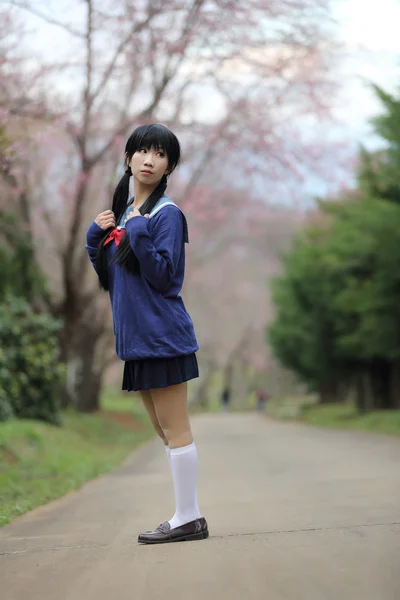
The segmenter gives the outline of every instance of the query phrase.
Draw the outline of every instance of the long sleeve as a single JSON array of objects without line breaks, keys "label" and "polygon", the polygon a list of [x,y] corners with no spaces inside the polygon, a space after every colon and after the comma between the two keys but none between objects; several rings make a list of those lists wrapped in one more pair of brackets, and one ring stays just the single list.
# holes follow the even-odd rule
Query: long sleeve
[{"label": "long sleeve", "polygon": [[162,292],[166,291],[172,282],[177,268],[182,249],[183,239],[183,216],[179,208],[169,205],[154,217],[154,224],[151,237],[149,230],[149,220],[144,217],[133,217],[126,222],[126,230],[133,250],[139,261],[142,274],[157,291]]},{"label": "long sleeve", "polygon": [[103,229],[93,221],[88,230],[86,236],[86,242],[85,248],[88,252],[89,258],[95,270],[96,270],[96,255],[98,246],[101,240],[105,233]]}]

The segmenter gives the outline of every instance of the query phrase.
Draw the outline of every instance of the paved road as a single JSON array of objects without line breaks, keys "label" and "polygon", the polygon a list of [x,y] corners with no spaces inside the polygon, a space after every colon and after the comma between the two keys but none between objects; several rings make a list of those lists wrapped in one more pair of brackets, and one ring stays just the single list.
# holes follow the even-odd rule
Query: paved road
[{"label": "paved road", "polygon": [[0,531],[0,596],[2,600],[202,600],[388,600],[400,600],[400,443],[399,439],[363,433],[316,429],[300,425],[272,422],[260,414],[197,416],[193,423],[200,459],[199,497],[201,509],[210,524],[210,540],[155,546],[139,546],[136,542],[137,532],[156,526],[173,514],[173,496],[166,456],[160,442],[155,440],[138,451],[118,470],[87,485],[80,491],[22,517]]}]

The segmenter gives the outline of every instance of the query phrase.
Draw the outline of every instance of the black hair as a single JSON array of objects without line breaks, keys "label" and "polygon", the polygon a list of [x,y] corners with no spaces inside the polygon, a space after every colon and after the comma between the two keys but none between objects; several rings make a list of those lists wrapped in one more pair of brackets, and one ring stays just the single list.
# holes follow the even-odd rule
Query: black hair
[{"label": "black hair", "polygon": [[[167,187],[167,181],[169,176],[177,166],[180,160],[181,151],[178,139],[168,128],[160,124],[151,124],[137,127],[128,139],[125,148],[126,164],[130,161],[134,153],[142,148],[162,150],[166,153],[168,160],[168,173],[163,176],[157,187],[149,196],[139,209],[142,215],[150,213],[158,201],[164,194]],[[116,187],[113,197],[112,209],[117,225],[126,208],[129,198],[129,182],[132,175],[131,169],[129,166]],[[131,274],[140,274],[140,267],[139,262],[130,245],[128,236],[124,235],[118,247],[113,260],[119,265],[125,267]],[[109,290],[108,271],[108,263],[104,243],[112,229],[108,229],[98,247],[96,258],[96,270],[98,274],[100,287],[105,290]]]}]

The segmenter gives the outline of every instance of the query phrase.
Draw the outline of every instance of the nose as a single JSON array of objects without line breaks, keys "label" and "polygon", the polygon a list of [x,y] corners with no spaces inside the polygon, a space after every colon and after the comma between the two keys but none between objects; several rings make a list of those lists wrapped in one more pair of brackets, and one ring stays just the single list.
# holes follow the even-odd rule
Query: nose
[{"label": "nose", "polygon": [[145,156],[144,166],[153,166],[154,163],[153,154],[152,152],[148,152]]}]

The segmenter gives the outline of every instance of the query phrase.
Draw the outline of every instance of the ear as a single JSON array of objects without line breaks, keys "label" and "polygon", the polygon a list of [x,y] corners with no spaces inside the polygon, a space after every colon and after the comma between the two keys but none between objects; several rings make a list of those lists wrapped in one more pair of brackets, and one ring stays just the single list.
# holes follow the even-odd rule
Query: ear
[{"label": "ear", "polygon": [[129,156],[127,152],[125,152],[124,159],[125,157],[125,162],[127,166],[130,166],[131,160],[130,158],[129,160]]}]

